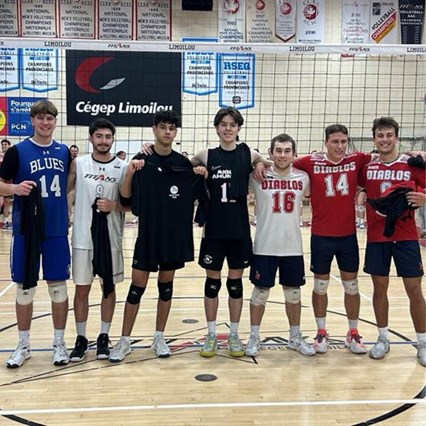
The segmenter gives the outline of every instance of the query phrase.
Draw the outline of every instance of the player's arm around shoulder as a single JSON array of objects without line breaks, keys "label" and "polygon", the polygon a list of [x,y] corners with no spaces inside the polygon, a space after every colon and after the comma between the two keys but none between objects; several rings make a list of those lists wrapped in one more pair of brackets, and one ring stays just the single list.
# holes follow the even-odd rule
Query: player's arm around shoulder
[{"label": "player's arm around shoulder", "polygon": [[253,171],[253,175],[256,180],[258,180],[263,181],[266,177],[266,167],[269,167],[273,165],[273,162],[262,157],[261,154],[256,151],[252,149],[250,149],[251,161],[251,163],[254,169]]},{"label": "player's arm around shoulder", "polygon": [[202,166],[207,167],[208,155],[208,149],[203,149],[193,156],[190,160],[193,167]]},{"label": "player's arm around shoulder", "polygon": [[132,183],[134,175],[136,171],[140,170],[144,167],[145,163],[145,159],[132,159],[128,165],[124,178],[123,182],[120,189],[120,195],[125,198],[130,198],[132,194]]}]

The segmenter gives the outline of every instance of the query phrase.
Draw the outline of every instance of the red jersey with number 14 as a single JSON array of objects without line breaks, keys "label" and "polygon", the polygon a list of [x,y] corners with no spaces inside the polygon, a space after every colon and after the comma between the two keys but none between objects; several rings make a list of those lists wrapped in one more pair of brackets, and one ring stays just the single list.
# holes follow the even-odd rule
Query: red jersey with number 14
[{"label": "red jersey with number 14", "polygon": [[357,190],[358,175],[364,165],[370,161],[371,155],[358,152],[346,155],[338,164],[330,161],[325,153],[318,153],[297,159],[293,163],[294,167],[304,171],[309,175],[311,188],[312,224],[312,234],[320,236],[326,236],[341,237],[356,234],[354,201]]},{"label": "red jersey with number 14", "polygon": [[[421,168],[412,167],[407,164],[408,155],[402,154],[398,159],[390,163],[384,163],[377,159],[365,166],[360,176],[360,185],[364,187],[368,198],[380,198],[387,188],[395,184],[403,182],[414,181],[419,187],[424,188],[426,179],[425,170]],[[414,213],[410,216],[403,220],[397,219],[395,223],[395,229],[394,234],[390,237],[385,237],[383,233],[385,226],[385,217],[379,214],[366,202],[368,227],[367,230],[367,242],[374,242],[399,241],[409,241],[418,240],[418,235],[415,222]]]}]

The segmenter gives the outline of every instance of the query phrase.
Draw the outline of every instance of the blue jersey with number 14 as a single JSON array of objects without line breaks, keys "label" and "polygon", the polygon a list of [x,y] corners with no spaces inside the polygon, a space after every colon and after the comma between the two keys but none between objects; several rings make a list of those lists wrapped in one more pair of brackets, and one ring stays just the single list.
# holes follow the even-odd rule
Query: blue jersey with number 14
[{"label": "blue jersey with number 14", "polygon": [[[37,183],[42,199],[45,212],[45,237],[51,237],[62,236],[67,235],[68,231],[67,190],[67,180],[69,165],[69,150],[66,146],[54,141],[48,146],[37,145],[31,139],[27,139],[15,145],[18,151],[19,161],[17,173],[13,179],[14,183],[19,183],[24,180],[31,180]],[[23,197],[15,196],[13,212],[13,221],[14,233],[20,233],[21,223],[21,214]]]}]

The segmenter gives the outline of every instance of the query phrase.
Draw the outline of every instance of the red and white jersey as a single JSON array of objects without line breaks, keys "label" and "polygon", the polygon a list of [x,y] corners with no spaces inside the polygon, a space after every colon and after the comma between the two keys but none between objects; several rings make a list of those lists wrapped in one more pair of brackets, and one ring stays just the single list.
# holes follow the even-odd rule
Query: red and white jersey
[{"label": "red and white jersey", "polygon": [[[367,194],[367,198],[375,199],[380,198],[383,193],[392,185],[406,181],[414,181],[421,188],[425,188],[426,182],[425,170],[421,168],[413,167],[407,164],[408,155],[402,154],[398,159],[391,163],[383,163],[378,159],[374,160],[365,166],[360,176],[360,186],[363,186]],[[385,227],[385,217],[377,213],[367,202],[367,220],[368,224],[367,233],[367,242],[374,242],[399,241],[407,241],[418,240],[418,235],[415,222],[414,213],[409,217],[403,221],[399,219],[396,220],[394,234],[390,237],[383,236],[383,232]]]},{"label": "red and white jersey", "polygon": [[300,221],[301,203],[304,195],[309,195],[309,178],[307,174],[299,170],[291,168],[290,174],[283,176],[276,173],[272,169],[268,170],[266,179],[262,182],[250,178],[250,186],[255,194],[256,202],[256,215],[257,221],[253,253],[260,255],[285,256],[298,256],[303,254],[302,240],[299,221]]},{"label": "red and white jersey", "polygon": [[330,161],[325,153],[318,153],[295,159],[293,166],[304,171],[309,175],[311,188],[312,226],[312,234],[320,236],[331,236],[340,237],[356,234],[354,201],[357,190],[358,175],[364,165],[370,161],[371,155],[358,152],[354,152],[345,156],[340,162],[336,163]]}]

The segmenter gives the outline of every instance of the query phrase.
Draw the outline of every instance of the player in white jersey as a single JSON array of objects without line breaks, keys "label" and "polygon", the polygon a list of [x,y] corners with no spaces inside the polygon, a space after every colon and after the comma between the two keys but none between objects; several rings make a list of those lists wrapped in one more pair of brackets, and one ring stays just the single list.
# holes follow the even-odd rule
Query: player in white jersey
[{"label": "player in white jersey", "polygon": [[265,180],[261,181],[250,178],[250,184],[255,194],[257,205],[257,221],[253,259],[250,274],[250,279],[254,286],[250,302],[250,310],[251,332],[245,350],[246,356],[257,356],[261,347],[259,333],[261,321],[264,313],[270,290],[274,285],[277,269],[279,272],[279,282],[282,286],[285,300],[286,312],[290,326],[290,335],[288,347],[297,351],[304,355],[315,355],[315,349],[307,344],[300,331],[301,301],[301,286],[305,284],[302,238],[299,224],[301,203],[304,196],[309,196],[309,177],[305,172],[291,168],[296,152],[295,142],[292,137],[286,134],[280,134],[272,139],[269,152],[274,165],[267,171]]},{"label": "player in white jersey", "polygon": [[[109,152],[114,141],[115,127],[111,122],[103,118],[98,118],[89,127],[89,139],[93,147],[93,153],[76,158],[71,165],[68,184],[69,191],[75,188],[75,205],[72,238],[72,270],[73,280],[76,285],[74,307],[77,335],[75,346],[70,356],[70,361],[77,362],[83,360],[88,349],[88,341],[86,333],[89,305],[89,295],[95,274],[99,275],[103,291],[101,306],[101,322],[100,333],[97,339],[97,359],[109,359],[109,332],[116,304],[115,284],[124,281],[124,265],[122,251],[122,241],[124,225],[124,209],[119,202],[119,190],[123,180],[127,164]],[[106,235],[102,235],[104,230],[94,231],[102,220],[107,229]],[[105,237],[109,237],[105,243]]]}]

